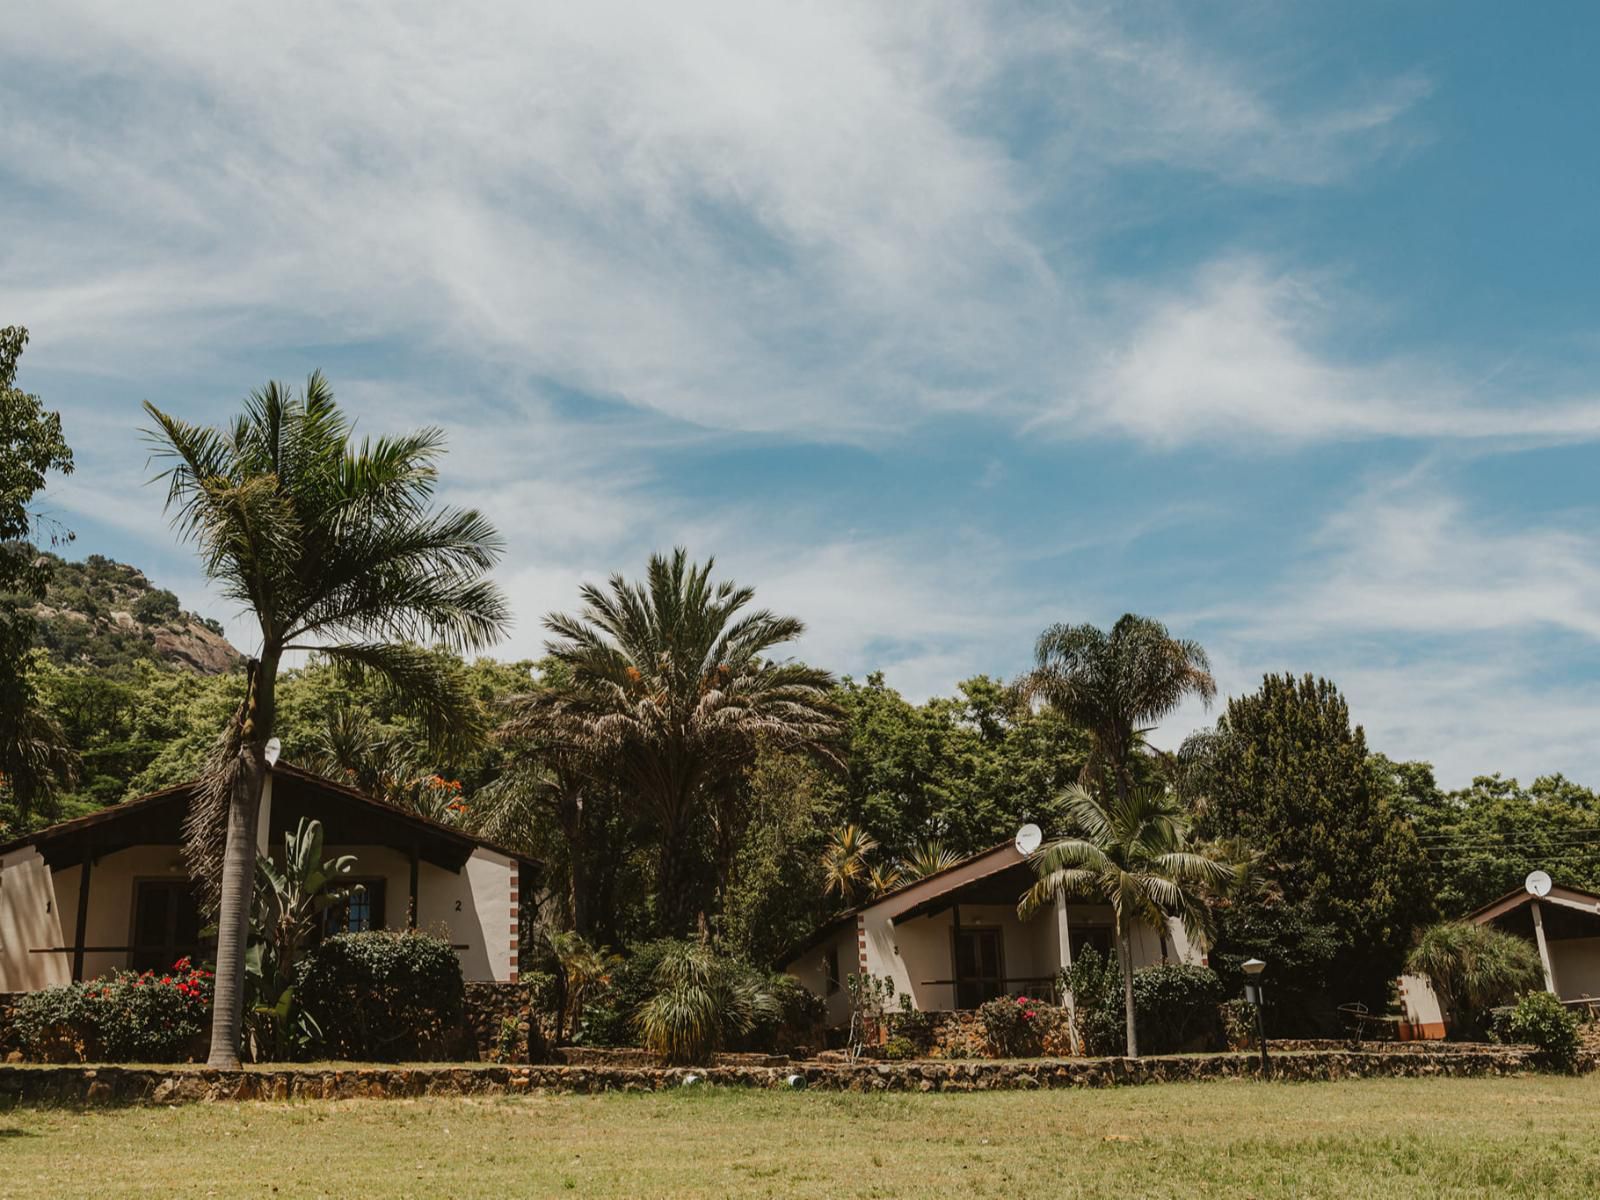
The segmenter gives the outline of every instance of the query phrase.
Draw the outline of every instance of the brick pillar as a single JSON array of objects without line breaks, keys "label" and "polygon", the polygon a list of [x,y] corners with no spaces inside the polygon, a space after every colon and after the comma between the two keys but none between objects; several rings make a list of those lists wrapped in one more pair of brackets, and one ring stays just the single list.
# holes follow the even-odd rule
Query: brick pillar
[{"label": "brick pillar", "polygon": [[518,963],[520,936],[519,903],[519,863],[513,859],[509,865],[509,906],[510,928],[510,947],[508,980],[512,983],[518,982],[519,976]]}]

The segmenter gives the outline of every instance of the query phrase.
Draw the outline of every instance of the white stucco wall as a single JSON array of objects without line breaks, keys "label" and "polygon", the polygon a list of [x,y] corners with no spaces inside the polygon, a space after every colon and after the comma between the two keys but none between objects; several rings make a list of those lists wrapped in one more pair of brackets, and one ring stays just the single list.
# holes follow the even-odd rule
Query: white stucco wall
[{"label": "white stucco wall", "polygon": [[[517,876],[517,863],[503,855],[479,848],[458,874],[426,862],[419,864],[419,927],[448,939],[456,948],[468,981],[506,981],[512,976],[516,918],[512,895]],[[33,847],[25,847],[0,858],[0,991],[34,990],[71,981],[71,953],[34,954],[31,950],[70,945],[75,931],[81,866],[52,873]],[[86,946],[126,946],[132,944],[136,884],[143,880],[184,878],[181,850],[175,846],[140,846],[105,855],[91,866]],[[356,854],[354,874],[386,880],[386,925],[403,929],[409,913],[409,856],[386,846],[327,846],[325,854]],[[84,978],[91,978],[129,966],[127,951],[85,953]]]},{"label": "white stucco wall", "polygon": [[1564,1000],[1580,999],[1586,995],[1600,997],[1600,937],[1549,939],[1548,945],[1557,994]]},{"label": "white stucco wall", "polygon": [[31,948],[66,945],[62,932],[62,920],[49,867],[32,847],[23,847],[0,857],[0,992],[36,990],[70,981],[70,956],[30,954]]},{"label": "white stucco wall", "polygon": [[[911,995],[918,1009],[943,1010],[956,1006],[956,987],[939,981],[953,979],[952,944],[954,913],[949,910],[896,922],[870,909],[865,914],[868,972],[893,979],[898,992]],[[1026,991],[1050,997],[1054,994],[1054,980],[1063,965],[1056,912],[1048,908],[1027,921],[1019,920],[1013,905],[961,905],[962,928],[985,927],[1000,929],[1008,991]],[[1137,926],[1132,937],[1135,969],[1163,962],[1161,939],[1155,928]],[[1112,914],[1108,906],[1074,904],[1066,906],[1069,926],[1112,928]],[[1166,961],[1200,963],[1201,954],[1186,938],[1180,922],[1169,924]]]},{"label": "white stucco wall", "polygon": [[[796,958],[786,968],[803,986],[824,1000],[827,1007],[826,1024],[830,1027],[845,1026],[850,1018],[848,994],[843,984],[845,977],[859,972],[857,931],[853,919],[827,940]],[[836,957],[839,971],[837,988],[830,990],[826,967],[830,949]]]}]

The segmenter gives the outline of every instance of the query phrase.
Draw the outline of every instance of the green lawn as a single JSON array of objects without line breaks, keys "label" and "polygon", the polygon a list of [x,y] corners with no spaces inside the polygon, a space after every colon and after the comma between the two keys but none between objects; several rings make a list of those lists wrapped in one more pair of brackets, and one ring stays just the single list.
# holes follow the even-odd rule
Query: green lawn
[{"label": "green lawn", "polygon": [[1600,1194],[1600,1077],[1493,1080],[1385,1080],[1265,1085],[1240,1081],[1105,1090],[920,1096],[708,1091],[590,1097],[218,1104],[173,1108],[76,1111],[27,1109],[0,1111],[0,1196],[531,1196],[642,1197],[646,1196],[961,1197],[973,1196],[1266,1197],[1589,1196]]}]

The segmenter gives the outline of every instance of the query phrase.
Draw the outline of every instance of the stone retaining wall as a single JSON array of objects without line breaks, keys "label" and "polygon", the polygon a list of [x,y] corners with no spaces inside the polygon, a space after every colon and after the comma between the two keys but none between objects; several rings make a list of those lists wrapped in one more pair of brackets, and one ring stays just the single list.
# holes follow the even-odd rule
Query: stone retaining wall
[{"label": "stone retaining wall", "polygon": [[[1223,1054],[1161,1058],[881,1063],[842,1065],[804,1063],[786,1067],[726,1066],[695,1070],[636,1067],[563,1066],[405,1067],[344,1069],[298,1068],[222,1072],[206,1068],[0,1067],[0,1104],[162,1104],[222,1100],[340,1099],[552,1093],[647,1092],[679,1087],[690,1073],[713,1085],[774,1089],[790,1088],[789,1077],[798,1075],[809,1088],[832,1091],[958,1092],[1074,1088],[1255,1077],[1259,1065],[1252,1055]],[[1462,1077],[1511,1075],[1531,1069],[1526,1049],[1499,1047],[1489,1050],[1435,1052],[1335,1051],[1284,1054],[1272,1060],[1272,1077],[1292,1082],[1375,1077]],[[1594,1069],[1592,1055],[1583,1068]]]}]

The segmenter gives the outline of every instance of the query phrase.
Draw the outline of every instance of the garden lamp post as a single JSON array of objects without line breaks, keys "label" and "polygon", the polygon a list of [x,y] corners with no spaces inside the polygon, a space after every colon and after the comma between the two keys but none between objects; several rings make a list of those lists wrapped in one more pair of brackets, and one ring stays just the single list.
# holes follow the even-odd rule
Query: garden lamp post
[{"label": "garden lamp post", "polygon": [[1265,961],[1255,958],[1249,958],[1240,965],[1246,977],[1246,999],[1255,1006],[1256,1027],[1260,1054],[1261,1073],[1263,1078],[1267,1077],[1269,1072],[1267,1042],[1264,1028],[1263,1005],[1263,996],[1260,978],[1266,967]]}]

